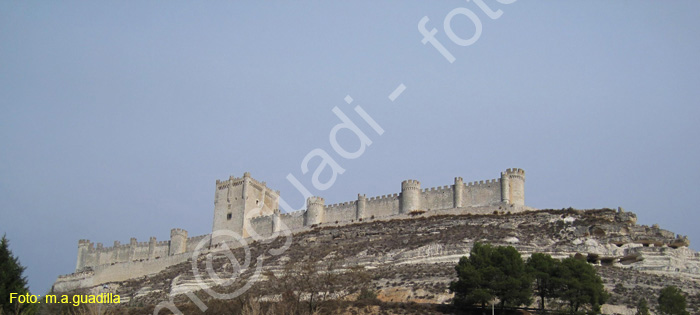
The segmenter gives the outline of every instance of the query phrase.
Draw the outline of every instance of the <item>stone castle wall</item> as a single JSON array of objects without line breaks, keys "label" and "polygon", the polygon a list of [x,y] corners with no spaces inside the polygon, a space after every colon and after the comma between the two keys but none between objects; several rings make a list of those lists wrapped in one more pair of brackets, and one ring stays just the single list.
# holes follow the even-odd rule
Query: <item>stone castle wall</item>
[{"label": "stone castle wall", "polygon": [[194,251],[195,247],[200,241],[209,235],[204,235],[187,238],[187,232],[181,229],[173,229],[171,232],[171,240],[167,241],[156,241],[156,237],[151,237],[149,242],[137,242],[137,238],[131,238],[130,244],[122,244],[118,241],[114,241],[114,246],[108,247],[104,247],[101,242],[96,244],[87,240],[80,240],[78,246],[78,257],[76,267],[76,272],[80,272],[89,268],[93,269],[99,266],[104,266],[130,262],[138,262],[159,260],[171,256]]},{"label": "stone castle wall", "polygon": [[[501,174],[501,178],[475,182],[464,183],[461,178],[455,178],[455,183],[451,185],[421,189],[419,180],[407,180],[402,183],[402,192],[398,193],[367,198],[363,195],[358,195],[358,200],[328,205],[323,205],[323,198],[313,197],[315,208],[309,211],[309,207],[305,210],[294,213],[281,215],[280,219],[284,226],[292,230],[297,230],[304,227],[328,224],[337,224],[358,222],[368,219],[385,218],[417,211],[434,211],[465,207],[476,207],[495,206],[503,204],[509,204],[524,206],[524,171],[520,169],[509,169]],[[276,231],[273,223],[276,218],[277,214],[252,218],[250,227],[259,235],[264,236],[272,234]],[[323,207],[318,208],[319,201]],[[524,209],[522,206],[515,209]]]},{"label": "stone castle wall", "polygon": [[[285,228],[294,231],[332,224],[347,224],[366,220],[379,219],[419,212],[428,212],[459,208],[473,208],[475,213],[486,207],[504,205],[517,205],[513,210],[524,209],[524,171],[520,169],[507,169],[498,179],[466,183],[458,176],[452,185],[422,189],[418,180],[407,180],[401,183],[401,192],[368,198],[364,195],[358,195],[357,200],[327,205],[322,197],[310,197],[307,201],[307,210],[281,214],[278,209],[279,199],[279,191],[268,188],[265,182],[260,182],[254,179],[246,172],[243,177],[231,177],[227,180],[216,180],[213,231],[222,230],[232,231],[244,237],[251,237],[254,233],[263,237]],[[154,261],[181,254],[193,252],[198,243],[208,235],[188,237],[187,231],[180,229],[172,229],[169,241],[157,241],[155,237],[151,237],[148,242],[137,242],[136,238],[132,238],[128,244],[122,244],[116,240],[113,247],[104,247],[100,242],[96,245],[88,240],[79,240],[76,272],[104,266],[134,262],[150,262],[158,266]]]}]

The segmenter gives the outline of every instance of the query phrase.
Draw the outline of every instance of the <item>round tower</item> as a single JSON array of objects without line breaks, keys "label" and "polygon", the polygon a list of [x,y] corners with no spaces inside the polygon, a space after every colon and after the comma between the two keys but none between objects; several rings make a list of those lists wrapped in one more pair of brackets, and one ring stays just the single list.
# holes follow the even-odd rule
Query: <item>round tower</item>
[{"label": "round tower", "polygon": [[510,202],[510,183],[508,175],[506,172],[501,172],[500,185],[501,183],[501,201],[504,203],[509,204]]},{"label": "round tower", "polygon": [[420,182],[416,180],[404,180],[401,185],[401,196],[400,213],[402,214],[409,213],[415,210],[422,210],[421,197],[421,191]]},{"label": "round tower", "polygon": [[358,194],[358,197],[356,205],[356,220],[364,219],[365,218],[366,208],[366,195],[360,194]]},{"label": "round tower", "polygon": [[88,254],[89,244],[90,246],[90,241],[86,239],[80,239],[78,242],[78,255],[76,267],[76,271],[79,271],[85,267],[85,261]]},{"label": "round tower", "polygon": [[133,237],[131,238],[130,239],[128,255],[128,260],[130,261],[134,260],[136,253],[136,249],[138,245],[137,239]]},{"label": "round tower", "polygon": [[525,192],[524,194],[525,171],[516,167],[511,169],[507,169],[505,173],[507,180],[508,199],[511,204],[525,206],[524,200]]},{"label": "round tower", "polygon": [[463,179],[462,177],[455,177],[454,185],[453,190],[454,201],[453,205],[456,209],[463,206],[463,197],[465,188],[464,184]]},{"label": "round tower", "polygon": [[156,237],[152,236],[149,238],[148,249],[148,259],[152,259],[155,258],[155,251],[157,243],[157,241]]},{"label": "round tower", "polygon": [[275,209],[273,210],[272,219],[272,231],[273,235],[277,235],[274,233],[279,233],[281,229],[281,222],[280,211],[279,209]]},{"label": "round tower", "polygon": [[243,179],[242,195],[241,196],[244,203],[245,205],[245,201],[247,197],[249,183],[250,183],[251,176],[249,172],[244,172]]},{"label": "round tower", "polygon": [[312,196],[307,199],[307,209],[304,215],[304,225],[309,226],[319,224],[324,221],[324,213],[325,201],[322,197]]},{"label": "round tower", "polygon": [[175,229],[171,229],[170,238],[170,242],[169,255],[173,256],[172,255],[184,253],[186,251],[187,241],[188,234],[186,230],[177,228],[173,228]]}]

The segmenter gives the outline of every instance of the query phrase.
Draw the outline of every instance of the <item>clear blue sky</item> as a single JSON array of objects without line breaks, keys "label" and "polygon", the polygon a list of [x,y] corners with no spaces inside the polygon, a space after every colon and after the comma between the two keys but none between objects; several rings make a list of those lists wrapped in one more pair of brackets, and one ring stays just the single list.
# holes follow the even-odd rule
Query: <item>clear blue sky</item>
[{"label": "clear blue sky", "polygon": [[[32,291],[43,295],[58,275],[74,271],[78,239],[85,238],[110,246],[115,239],[125,243],[131,238],[168,240],[171,227],[186,228],[192,236],[211,231],[215,180],[248,172],[279,191],[295,208],[303,205],[303,198],[285,178],[289,172],[328,203],[354,200],[359,192],[370,196],[400,192],[401,179],[419,179],[424,187],[452,184],[455,175],[468,181],[495,178],[507,167],[526,169],[526,204],[539,208],[589,208],[621,206],[638,214],[640,224],[659,223],[663,228],[691,236],[692,248],[699,249],[700,152],[698,118],[700,114],[700,1],[651,2],[519,1],[506,5],[486,0],[487,5],[504,13],[492,21],[471,1],[436,1],[272,3],[198,3],[174,1],[104,2],[4,1],[0,3],[0,233],[7,233],[12,249],[26,267]],[[336,154],[329,143],[329,132],[340,121],[331,110],[337,106],[357,124],[373,142],[360,157],[350,160]],[[346,170],[325,192],[312,188],[311,172],[303,175],[300,166],[305,155],[317,147],[327,152]],[[482,33],[474,44],[460,47],[448,38],[443,23],[447,13],[461,6],[473,11],[482,23]],[[424,45],[417,24],[426,15],[428,29],[437,29],[435,37],[456,59],[451,64],[429,43]],[[455,34],[466,39],[475,33],[475,25],[464,15],[456,15],[450,24]],[[380,137],[352,109],[359,104],[385,131]],[[358,147],[357,139],[342,131],[338,141],[350,150]],[[393,103],[387,96],[401,83],[407,88]],[[355,100],[350,106],[343,101],[347,94]]]}]

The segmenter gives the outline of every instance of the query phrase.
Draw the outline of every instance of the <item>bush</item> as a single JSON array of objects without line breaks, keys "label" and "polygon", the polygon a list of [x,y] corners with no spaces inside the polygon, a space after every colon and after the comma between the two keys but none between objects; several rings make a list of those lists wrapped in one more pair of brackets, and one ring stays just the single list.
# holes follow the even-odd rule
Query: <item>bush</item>
[{"label": "bush", "polygon": [[689,314],[686,310],[686,301],[684,296],[681,290],[674,286],[667,286],[661,290],[658,300],[659,305],[658,310],[659,314],[678,315],[685,315]]},{"label": "bush", "polygon": [[377,292],[368,288],[362,288],[359,293],[356,300],[361,301],[373,300],[377,300]]}]

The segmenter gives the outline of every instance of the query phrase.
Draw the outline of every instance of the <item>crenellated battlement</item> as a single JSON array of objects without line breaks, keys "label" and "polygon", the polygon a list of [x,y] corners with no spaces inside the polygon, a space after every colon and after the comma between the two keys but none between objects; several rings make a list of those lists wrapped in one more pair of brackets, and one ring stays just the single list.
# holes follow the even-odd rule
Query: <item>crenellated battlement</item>
[{"label": "crenellated battlement", "polygon": [[190,237],[186,239],[186,248],[185,252],[191,252],[193,248],[197,246],[201,240],[205,239],[205,238],[209,237],[210,234],[204,234],[206,235],[202,235]]},{"label": "crenellated battlement", "polygon": [[179,228],[174,228],[172,229],[171,230],[171,234],[170,232],[171,237],[181,235],[186,237],[187,235],[187,231],[183,229]]},{"label": "crenellated battlement", "polygon": [[218,190],[221,190],[230,187],[232,187],[240,185],[243,183],[243,177],[239,178],[232,176],[230,176],[228,180],[216,180],[216,186]]},{"label": "crenellated battlement", "polygon": [[[79,240],[79,247],[83,247],[90,253],[100,252],[101,253],[108,253],[117,250],[122,250],[134,248],[147,248],[152,245],[158,247],[169,246],[171,241],[157,241],[157,237],[151,236],[148,241],[143,241],[139,242],[135,237],[130,238],[129,243],[122,244],[119,240],[115,240],[112,246],[105,247],[102,243],[96,243],[96,248],[94,243],[84,239]],[[187,230],[176,228],[171,230],[171,237],[187,237]],[[190,240],[198,237],[201,238],[205,236],[200,236],[188,238]]]},{"label": "crenellated battlement", "polygon": [[488,180],[484,180],[472,182],[468,182],[466,185],[467,187],[472,186],[486,185],[490,185],[498,183],[500,183],[500,179],[492,179]]},{"label": "crenellated battlement", "polygon": [[264,188],[268,194],[272,192],[276,194],[277,195],[279,195],[281,193],[277,190],[272,190],[267,187],[267,183],[264,181],[258,181],[252,178],[249,178],[250,183],[256,187],[256,188],[261,190]]},{"label": "crenellated battlement", "polygon": [[506,171],[506,173],[510,173],[515,174],[525,175],[525,171],[523,169],[517,168],[508,168]]},{"label": "crenellated battlement", "polygon": [[252,223],[256,223],[257,222],[271,220],[271,218],[274,216],[272,215],[262,215],[254,217],[253,217],[248,220]]},{"label": "crenellated battlement", "polygon": [[420,188],[420,182],[417,180],[404,180],[401,184],[402,190],[419,190]]},{"label": "crenellated battlement", "polygon": [[524,179],[525,175],[525,171],[521,169],[517,168],[508,168],[504,173],[511,178],[520,178]]},{"label": "crenellated battlement", "polygon": [[312,205],[323,205],[325,202],[324,198],[316,196],[310,196],[307,201],[307,205],[311,206]]},{"label": "crenellated battlement", "polygon": [[447,185],[443,186],[433,187],[423,189],[422,191],[423,193],[430,192],[439,192],[443,191],[452,190],[453,185]]},{"label": "crenellated battlement", "polygon": [[281,213],[280,216],[281,218],[288,219],[290,218],[303,216],[303,214],[307,211],[305,210],[297,210],[299,211],[295,211],[286,213]]},{"label": "crenellated battlement", "polygon": [[216,185],[217,189],[224,189],[228,187],[233,187],[244,184],[243,183],[246,178],[251,185],[258,189],[262,190],[264,187],[268,195],[269,193],[271,197],[273,193],[274,194],[279,195],[281,191],[271,189],[267,187],[267,183],[264,181],[258,181],[251,177],[249,172],[245,172],[243,177],[230,176],[228,180],[222,180],[216,179]]},{"label": "crenellated battlement", "polygon": [[397,193],[393,193],[395,194],[376,196],[372,197],[367,199],[367,201],[381,201],[387,199],[394,199],[399,197],[399,194]]},{"label": "crenellated battlement", "polygon": [[339,203],[329,205],[325,206],[325,208],[330,210],[330,209],[343,207],[347,207],[353,205],[354,205],[357,203],[356,199],[355,201],[351,201]]}]

